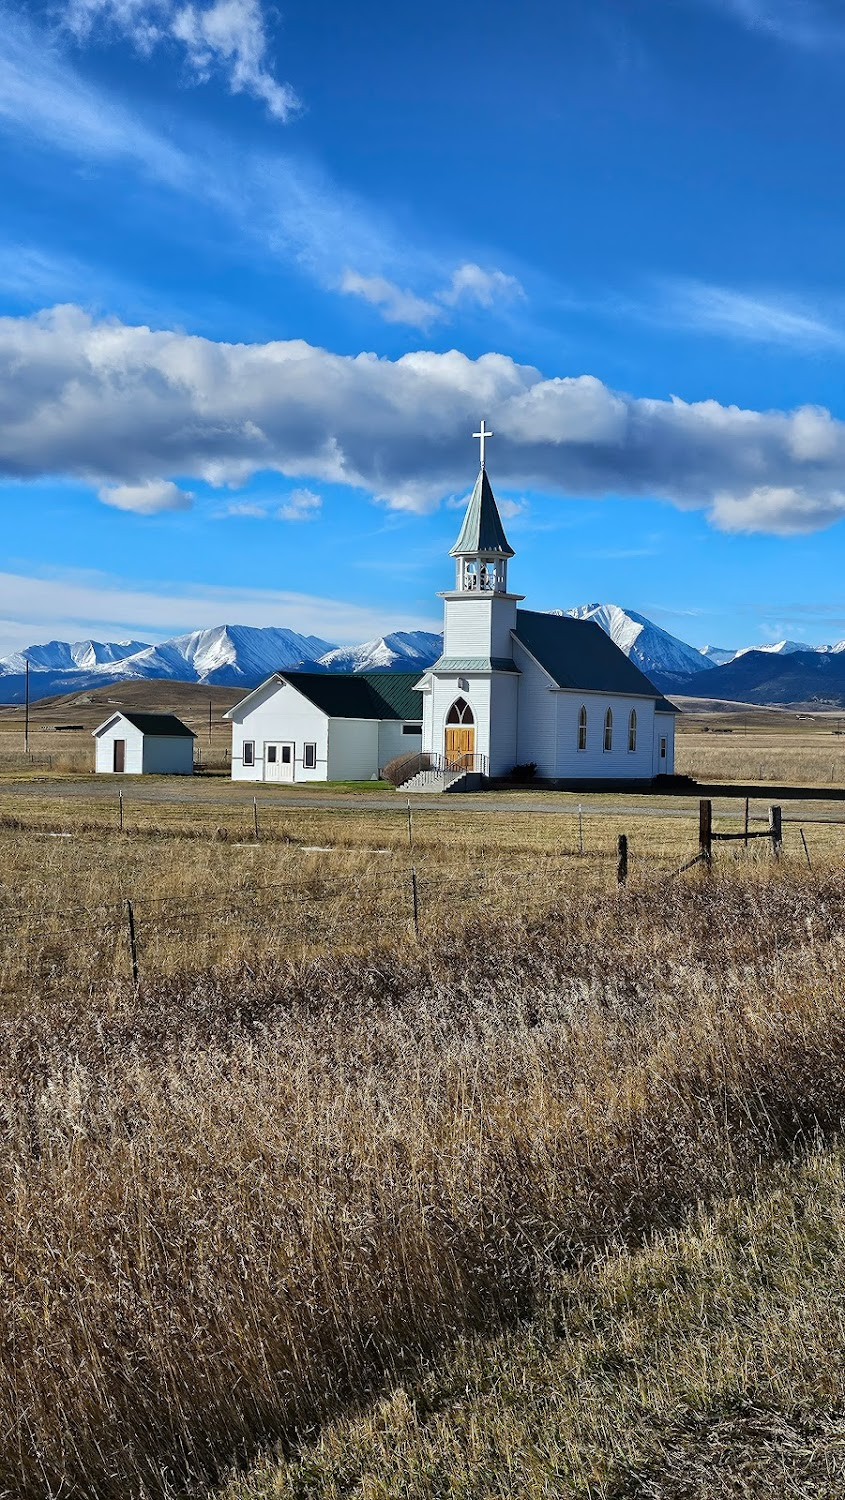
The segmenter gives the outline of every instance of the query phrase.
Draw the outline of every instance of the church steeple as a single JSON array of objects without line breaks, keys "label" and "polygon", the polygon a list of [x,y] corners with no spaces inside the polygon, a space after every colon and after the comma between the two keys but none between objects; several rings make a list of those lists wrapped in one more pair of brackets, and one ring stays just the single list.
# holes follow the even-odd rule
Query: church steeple
[{"label": "church steeple", "polygon": [[462,592],[507,593],[507,560],[515,555],[509,545],[485,467],[485,440],[493,435],[481,422],[481,431],[473,435],[481,441],[481,464],[478,477],[465,516],[460,534],[449,554],[457,560],[456,588]]}]

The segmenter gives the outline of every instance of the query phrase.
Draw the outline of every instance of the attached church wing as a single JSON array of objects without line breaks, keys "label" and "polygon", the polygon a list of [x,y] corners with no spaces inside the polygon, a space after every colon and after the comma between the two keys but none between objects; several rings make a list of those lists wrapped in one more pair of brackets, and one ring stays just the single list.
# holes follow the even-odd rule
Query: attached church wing
[{"label": "attached church wing", "polygon": [[659,712],[677,713],[675,707],[665,699],[645,675],[595,622],[525,610],[517,610],[516,638],[560,688],[583,692],[609,693],[652,698]]},{"label": "attached church wing", "polygon": [[404,673],[384,671],[353,674],[292,672],[279,674],[279,680],[285,680],[314,705],[332,718],[391,720],[420,720],[419,697],[412,691],[419,678],[419,673]]}]

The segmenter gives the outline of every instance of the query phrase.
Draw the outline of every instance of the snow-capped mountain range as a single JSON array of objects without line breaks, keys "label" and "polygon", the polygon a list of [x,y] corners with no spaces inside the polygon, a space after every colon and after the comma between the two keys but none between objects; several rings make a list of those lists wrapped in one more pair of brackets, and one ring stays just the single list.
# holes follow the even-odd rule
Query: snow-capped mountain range
[{"label": "snow-capped mountain range", "polygon": [[422,669],[438,658],[442,648],[442,637],[432,632],[397,632],[355,647],[341,647],[314,635],[305,636],[286,628],[225,625],[182,635],[155,645],[137,641],[110,643],[87,641],[72,643],[55,641],[30,647],[0,659],[0,704],[24,701],[26,664],[30,664],[30,692],[31,700],[68,692],[74,692],[127,680],[164,679],[251,688],[276,671],[307,667],[311,670]]},{"label": "snow-capped mountain range", "polygon": [[[442,649],[442,637],[433,631],[395,632],[357,646],[338,646],[322,638],[282,628],[222,625],[151,644],[133,640],[118,642],[50,642],[29,647],[0,659],[0,704],[24,701],[26,662],[30,664],[30,696],[34,699],[106,685],[123,680],[165,679],[250,688],[277,670],[307,669],[351,672],[376,669],[421,670],[435,661]],[[756,651],[768,657],[808,653],[834,655],[845,652],[845,641],[815,648],[788,640],[768,645],[728,649],[709,646],[699,649],[680,640],[635,611],[612,604],[596,603],[554,612],[597,623],[662,691],[685,690],[694,677],[726,666]]]}]

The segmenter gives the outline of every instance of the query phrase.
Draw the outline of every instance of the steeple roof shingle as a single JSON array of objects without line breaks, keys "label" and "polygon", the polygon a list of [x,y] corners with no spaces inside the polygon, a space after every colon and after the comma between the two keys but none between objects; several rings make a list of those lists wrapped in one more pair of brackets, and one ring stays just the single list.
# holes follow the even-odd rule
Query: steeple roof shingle
[{"label": "steeple roof shingle", "polygon": [[481,468],[466,513],[461,532],[457,541],[450,551],[451,557],[483,555],[490,555],[509,558],[515,555],[507,540],[486,470]]}]

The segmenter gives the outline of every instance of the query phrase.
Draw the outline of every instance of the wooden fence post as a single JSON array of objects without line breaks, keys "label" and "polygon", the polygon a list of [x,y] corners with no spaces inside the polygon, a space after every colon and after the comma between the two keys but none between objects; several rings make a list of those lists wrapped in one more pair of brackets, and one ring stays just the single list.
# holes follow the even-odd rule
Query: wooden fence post
[{"label": "wooden fence post", "polygon": [[619,834],[617,841],[617,885],[622,886],[626,885],[628,874],[628,839],[626,834]]},{"label": "wooden fence post", "polygon": [[746,796],[744,811],[744,846],[747,850],[749,842],[749,798]]},{"label": "wooden fence post", "polygon": [[780,806],[774,805],[769,807],[769,829],[774,857],[778,858],[782,850],[782,811]]},{"label": "wooden fence post", "polygon": [[253,797],[254,826],[254,834],[257,842],[259,839],[259,826],[257,802],[257,797]]},{"label": "wooden fence post", "polygon": [[119,831],[123,832],[124,822],[123,795],[121,790],[119,792]]},{"label": "wooden fence post", "polygon": [[707,872],[712,866],[712,801],[704,799],[699,802],[699,854]]},{"label": "wooden fence post", "polygon": [[137,944],[132,901],[127,899],[126,903],[128,920],[128,931],[132,972],[133,988],[137,992],[139,985],[139,974]]},{"label": "wooden fence post", "polygon": [[578,814],[579,840],[579,855],[584,855],[583,830],[583,826],[582,807],[579,803]]}]

